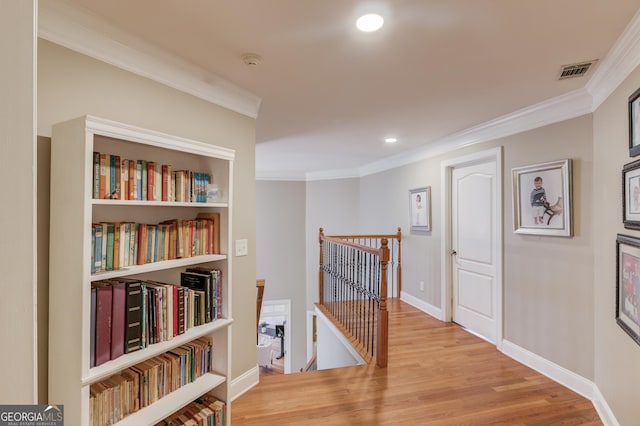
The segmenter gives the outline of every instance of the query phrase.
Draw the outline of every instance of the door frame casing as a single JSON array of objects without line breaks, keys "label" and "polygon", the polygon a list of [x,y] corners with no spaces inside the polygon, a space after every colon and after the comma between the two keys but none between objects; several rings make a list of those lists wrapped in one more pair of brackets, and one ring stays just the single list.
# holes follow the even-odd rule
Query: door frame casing
[{"label": "door frame casing", "polygon": [[501,351],[503,336],[503,227],[503,198],[502,179],[503,175],[502,168],[502,146],[447,160],[441,161],[441,236],[441,305],[442,321],[452,322],[453,281],[452,272],[453,267],[452,256],[448,254],[452,248],[452,201],[451,197],[452,189],[452,173],[454,168],[483,163],[487,161],[495,161],[496,167],[495,174],[496,178],[494,188],[496,196],[494,208],[497,225],[494,236],[497,242],[495,257],[496,261],[496,274],[495,278],[496,288],[493,301],[496,308],[495,318],[496,326],[496,348]]}]

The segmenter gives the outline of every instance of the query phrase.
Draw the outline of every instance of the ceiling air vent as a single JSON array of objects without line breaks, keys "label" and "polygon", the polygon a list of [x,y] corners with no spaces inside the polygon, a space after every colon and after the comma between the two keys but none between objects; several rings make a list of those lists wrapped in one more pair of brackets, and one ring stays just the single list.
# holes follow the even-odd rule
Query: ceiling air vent
[{"label": "ceiling air vent", "polygon": [[563,65],[560,73],[559,80],[580,77],[584,76],[588,71],[592,65],[597,61],[595,60],[588,61],[569,65]]}]

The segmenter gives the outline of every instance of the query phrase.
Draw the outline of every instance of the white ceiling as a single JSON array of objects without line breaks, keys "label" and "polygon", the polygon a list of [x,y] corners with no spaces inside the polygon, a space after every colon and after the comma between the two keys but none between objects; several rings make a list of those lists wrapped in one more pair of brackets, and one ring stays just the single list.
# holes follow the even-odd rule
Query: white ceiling
[{"label": "white ceiling", "polygon": [[[558,81],[561,65],[595,59],[601,64],[640,7],[640,0],[288,0],[68,0],[72,4],[130,35],[245,89],[261,98],[257,121],[256,167],[258,176],[301,177],[336,170],[347,174],[389,157],[442,141],[460,132],[515,111],[583,88],[594,74],[594,68],[583,78]],[[353,27],[357,15],[374,10],[385,16],[385,26],[377,33],[360,33]],[[247,52],[259,54],[264,60],[256,67],[247,67],[240,58]],[[400,140],[391,146],[382,141],[392,135]]]}]

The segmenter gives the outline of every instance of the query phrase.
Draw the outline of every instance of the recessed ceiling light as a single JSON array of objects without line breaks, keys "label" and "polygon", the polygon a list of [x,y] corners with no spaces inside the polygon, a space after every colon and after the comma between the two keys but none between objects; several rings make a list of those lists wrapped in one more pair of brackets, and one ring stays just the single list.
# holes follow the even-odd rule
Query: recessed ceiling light
[{"label": "recessed ceiling light", "polygon": [[397,142],[397,138],[386,138],[385,141],[387,143],[395,143]]},{"label": "recessed ceiling light", "polygon": [[356,24],[357,28],[361,31],[366,32],[373,32],[378,30],[382,27],[384,23],[384,19],[380,15],[376,14],[366,14],[357,19]]}]

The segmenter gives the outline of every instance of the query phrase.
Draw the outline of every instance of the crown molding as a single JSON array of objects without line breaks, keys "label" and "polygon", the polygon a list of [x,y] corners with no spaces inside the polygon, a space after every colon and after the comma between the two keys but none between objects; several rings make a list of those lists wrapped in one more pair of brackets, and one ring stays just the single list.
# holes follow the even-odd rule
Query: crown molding
[{"label": "crown molding", "polygon": [[152,80],[252,118],[257,118],[261,98],[203,69],[165,52],[108,24],[97,17],[61,1],[44,1],[39,3],[38,37],[117,67]]},{"label": "crown molding", "polygon": [[[586,89],[579,89],[550,99],[453,134],[437,141],[367,164],[359,168],[311,172],[306,173],[305,180],[309,181],[354,178],[358,178],[378,173],[427,159],[436,157],[463,148],[509,136],[544,126],[578,117],[592,112],[593,98]],[[263,180],[292,180],[291,176],[285,179],[272,179],[257,171]]]},{"label": "crown molding", "polygon": [[256,170],[256,180],[259,181],[307,181],[306,174],[303,172],[290,172],[268,171],[264,171]]},{"label": "crown molding", "polygon": [[591,95],[593,100],[591,111],[595,111],[607,98],[640,64],[640,11],[638,11],[608,53],[586,85],[586,89]]},{"label": "crown molding", "polygon": [[585,89],[579,89],[568,93],[522,109],[451,135],[437,141],[363,166],[359,170],[361,176],[373,174],[444,154],[455,150],[520,133],[529,130],[581,116],[591,112],[592,97]]}]

